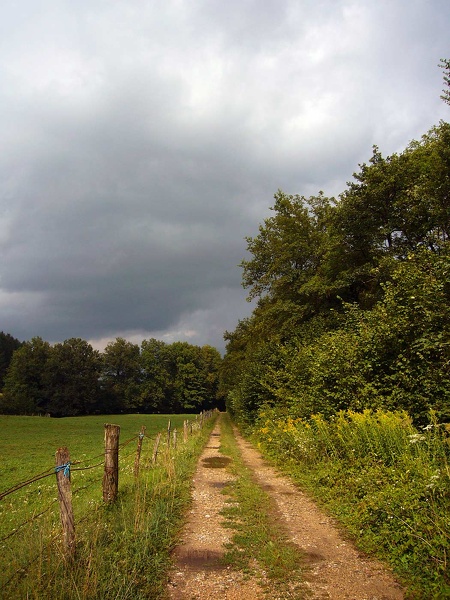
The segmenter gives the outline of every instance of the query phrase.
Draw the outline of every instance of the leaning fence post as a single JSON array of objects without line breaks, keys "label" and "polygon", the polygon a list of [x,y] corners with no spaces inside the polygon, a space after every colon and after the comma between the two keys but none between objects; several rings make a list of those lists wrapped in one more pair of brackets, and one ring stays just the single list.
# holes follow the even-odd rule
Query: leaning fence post
[{"label": "leaning fence post", "polygon": [[145,433],[146,427],[141,425],[141,429],[138,438],[137,450],[135,459],[134,468],[134,476],[138,478],[139,472],[139,466],[142,447],[143,440]]},{"label": "leaning fence post", "polygon": [[62,538],[65,551],[68,557],[73,557],[75,550],[75,532],[70,476],[70,455],[67,447],[61,447],[56,452],[55,458],[56,466],[55,468],[60,508],[60,514],[63,534]]},{"label": "leaning fence post", "polygon": [[152,460],[152,464],[155,465],[157,460],[158,450],[161,437],[162,434],[159,432],[156,437],[154,446]]},{"label": "leaning fence post", "polygon": [[120,425],[105,424],[105,462],[103,482],[103,501],[110,504],[116,500],[118,489],[118,465]]}]

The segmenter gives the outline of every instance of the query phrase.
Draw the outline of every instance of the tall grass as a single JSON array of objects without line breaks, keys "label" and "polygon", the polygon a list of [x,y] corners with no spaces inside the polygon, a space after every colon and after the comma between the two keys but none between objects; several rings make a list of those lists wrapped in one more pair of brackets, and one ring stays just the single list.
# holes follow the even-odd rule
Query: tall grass
[{"label": "tall grass", "polygon": [[[19,522],[16,512],[24,506],[29,519],[15,535],[0,542],[2,570],[1,575],[1,598],[42,598],[71,600],[160,598],[164,596],[171,549],[174,543],[183,514],[190,497],[190,485],[197,458],[211,430],[211,420],[185,444],[179,439],[177,451],[162,444],[157,466],[151,464],[153,440],[145,438],[138,480],[133,476],[136,440],[120,450],[119,499],[111,507],[102,503],[101,494],[102,467],[72,473],[73,495],[76,529],[76,553],[74,561],[68,561],[61,546],[58,507],[53,501],[56,496],[55,476],[49,477],[2,500],[3,521],[12,521],[3,525],[3,533]],[[167,418],[121,416],[107,420],[123,425],[124,438],[137,433],[141,424],[146,425],[151,434],[167,427]],[[96,450],[89,444],[91,423],[76,418],[60,422],[71,431],[83,431],[77,423],[87,426],[83,449],[91,457]],[[96,436],[100,435],[99,449],[101,453],[103,418],[100,431],[96,427]],[[170,417],[173,423],[180,425],[184,416]],[[32,519],[42,507],[49,509],[39,518]],[[36,427],[54,427],[53,423],[41,425]],[[39,422],[53,420],[35,418]]]},{"label": "tall grass", "polygon": [[260,414],[255,436],[260,447],[326,506],[347,528],[362,549],[375,553],[390,564],[407,585],[414,598],[450,598],[449,558],[450,554],[450,440],[448,426],[438,424],[432,417],[432,424],[420,431],[414,428],[406,413],[374,412],[342,412],[330,421],[316,415],[307,421],[280,417],[270,408]]}]

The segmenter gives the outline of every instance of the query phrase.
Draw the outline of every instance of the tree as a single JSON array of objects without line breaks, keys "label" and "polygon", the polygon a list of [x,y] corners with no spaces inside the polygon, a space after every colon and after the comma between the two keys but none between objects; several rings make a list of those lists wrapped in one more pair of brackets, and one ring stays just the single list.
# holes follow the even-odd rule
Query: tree
[{"label": "tree", "polygon": [[25,342],[21,347],[14,352],[5,379],[3,405],[0,412],[15,414],[30,414],[37,413],[44,414],[48,412],[49,392],[46,381],[48,372],[51,349],[50,344],[39,337],[35,337],[30,341]]},{"label": "tree", "polygon": [[171,360],[170,361],[170,371],[173,384],[172,407],[172,412],[192,412],[200,410],[206,395],[205,383],[205,374],[202,370],[201,359],[201,349],[186,342],[174,342],[170,347]]},{"label": "tree", "polygon": [[129,342],[124,339],[119,337],[113,342],[108,343],[102,355],[102,387],[105,392],[106,398],[105,410],[108,412],[114,411],[126,411],[131,412],[132,410],[140,407],[140,389],[141,371],[140,350],[139,345]]},{"label": "tree", "polygon": [[90,414],[98,409],[99,400],[101,396],[100,380],[102,363],[100,353],[92,348],[89,343],[79,338],[72,338],[61,343],[55,344],[51,351],[47,366],[46,381],[49,399],[46,412],[48,412],[53,416],[72,416]]},{"label": "tree", "polygon": [[441,95],[441,99],[448,104],[450,104],[450,59],[440,59],[439,67],[444,70],[443,80],[446,87],[443,91],[443,94]]},{"label": "tree", "polygon": [[21,342],[9,334],[7,334],[2,331],[0,334],[0,391],[3,387],[4,383],[4,378],[12,358],[14,351],[18,349],[22,344]]},{"label": "tree", "polygon": [[275,203],[271,210],[276,214],[259,227],[259,235],[255,238],[247,237],[247,249],[252,255],[251,260],[242,260],[243,276],[243,286],[250,289],[249,299],[267,295],[271,297],[275,296],[291,300],[302,300],[302,288],[315,274],[321,263],[324,239],[326,235],[327,221],[332,201],[324,197],[321,193],[316,197],[307,198],[297,195],[286,195],[280,190],[274,195]]},{"label": "tree", "polygon": [[170,354],[169,346],[165,342],[152,338],[141,343],[141,363],[140,404],[144,412],[170,412],[172,388],[172,383],[169,370]]},{"label": "tree", "polygon": [[203,375],[204,383],[203,387],[204,391],[204,396],[201,407],[204,411],[216,407],[222,410],[225,410],[225,399],[219,390],[219,375],[222,361],[222,357],[217,349],[208,345],[200,347],[200,364]]},{"label": "tree", "polygon": [[408,409],[417,422],[424,422],[428,409],[433,408],[444,418],[448,418],[450,401],[447,392],[448,348],[449,342],[445,319],[449,273],[446,264],[450,235],[450,124],[442,122],[417,141],[412,141],[402,153],[384,158],[375,146],[370,162],[362,164],[337,204],[320,194],[316,197],[288,196],[279,191],[275,196],[274,215],[260,226],[258,236],[247,239],[250,258],[243,261],[243,285],[250,289],[249,299],[259,298],[251,317],[225,336],[228,342],[221,373],[221,387],[227,394],[227,406],[242,419],[251,422],[259,408],[266,403],[283,407],[303,417],[318,411],[328,415],[345,408],[383,407]]}]

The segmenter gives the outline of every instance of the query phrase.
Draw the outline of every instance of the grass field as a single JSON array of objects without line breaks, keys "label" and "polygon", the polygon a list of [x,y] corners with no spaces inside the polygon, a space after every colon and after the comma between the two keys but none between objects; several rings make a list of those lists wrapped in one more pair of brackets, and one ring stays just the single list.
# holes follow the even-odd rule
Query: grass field
[{"label": "grass field", "polygon": [[157,432],[166,430],[169,418],[173,427],[181,427],[185,419],[195,420],[195,415],[134,415],[117,415],[74,417],[56,419],[41,417],[13,416],[0,416],[0,493],[20,481],[54,466],[56,449],[63,446],[68,447],[72,460],[86,460],[101,453],[104,448],[104,423],[110,423],[121,425],[120,442],[126,441],[138,434],[142,425],[146,426],[146,434],[153,438]]},{"label": "grass field", "polygon": [[[209,424],[183,444],[182,428],[185,418],[195,422],[195,415],[110,415],[56,419],[38,417],[0,417],[0,494],[15,485],[48,470],[48,476],[0,499],[0,597],[5,598],[159,598],[158,591],[163,589],[170,549],[183,511],[189,499],[190,474],[207,435]],[[71,477],[77,546],[75,563],[67,570],[60,542],[59,508],[54,470],[56,448],[67,445],[72,457]],[[104,505],[102,498],[104,422],[118,424],[121,428],[119,464],[119,500],[112,506]],[[167,431],[168,420],[180,432],[177,450],[167,447],[165,434],[162,439],[158,463],[155,467],[151,462],[156,433]],[[137,481],[133,474],[138,434],[142,425],[146,426],[146,436],[143,441],[140,476]],[[137,534],[145,546],[136,543]]]}]

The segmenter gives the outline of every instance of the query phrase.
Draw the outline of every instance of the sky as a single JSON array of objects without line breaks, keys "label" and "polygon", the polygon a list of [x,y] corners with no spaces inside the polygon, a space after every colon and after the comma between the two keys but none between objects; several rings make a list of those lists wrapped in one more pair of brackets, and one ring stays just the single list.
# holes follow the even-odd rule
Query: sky
[{"label": "sky", "polygon": [[179,340],[224,349],[223,332],[232,329],[253,310],[241,285],[241,261],[247,257],[245,236],[257,236],[258,226],[270,215],[274,192],[339,195],[360,163],[369,161],[375,143],[384,155],[400,151],[443,119],[449,121],[450,107],[441,100],[443,73],[438,60],[450,57],[450,5],[444,0],[3,0],[0,23],[0,329],[23,341],[38,336],[53,343],[80,336],[99,350],[118,336],[137,343],[153,337],[170,343]]}]

